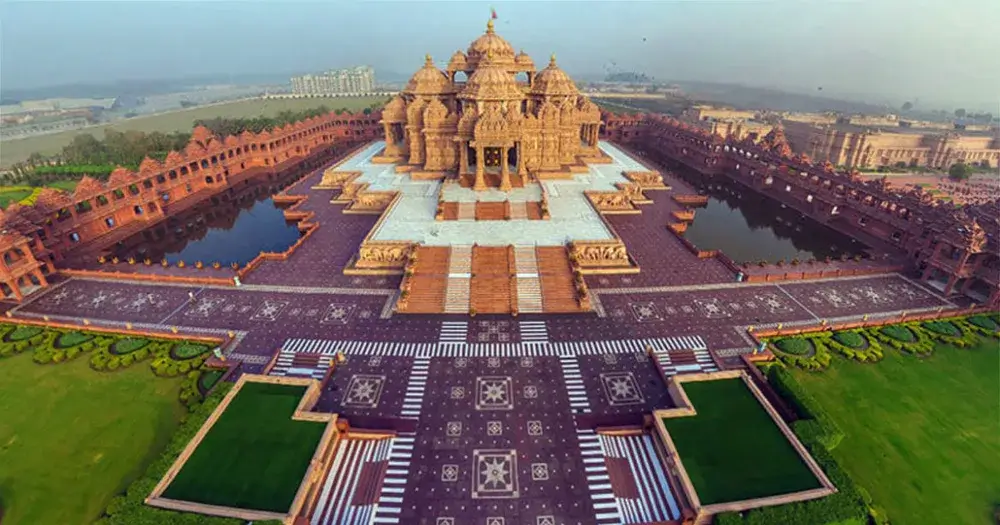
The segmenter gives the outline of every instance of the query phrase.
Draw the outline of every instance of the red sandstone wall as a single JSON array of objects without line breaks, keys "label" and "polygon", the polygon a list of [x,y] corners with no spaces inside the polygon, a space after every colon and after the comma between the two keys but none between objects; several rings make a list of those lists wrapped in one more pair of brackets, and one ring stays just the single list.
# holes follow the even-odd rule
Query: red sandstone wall
[{"label": "red sandstone wall", "polygon": [[337,114],[332,112],[324,116],[309,119],[257,134],[245,132],[237,136],[217,137],[203,127],[196,127],[185,150],[171,152],[163,163],[146,158],[136,173],[121,167],[114,171],[106,183],[84,176],[72,195],[52,189],[42,190],[34,206],[28,207],[14,204],[0,215],[0,224],[41,240],[45,251],[36,255],[40,259],[61,259],[71,252],[84,251],[92,243],[107,244],[125,238],[170,215],[227,189],[248,178],[269,174],[291,167],[333,145],[373,140],[381,136],[380,113],[357,113]]}]

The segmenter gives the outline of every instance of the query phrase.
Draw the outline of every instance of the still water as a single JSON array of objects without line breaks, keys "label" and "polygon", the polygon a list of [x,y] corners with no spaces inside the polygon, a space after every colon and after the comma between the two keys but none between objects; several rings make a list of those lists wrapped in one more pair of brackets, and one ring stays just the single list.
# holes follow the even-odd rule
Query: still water
[{"label": "still water", "polygon": [[127,241],[118,250],[119,254],[131,255],[140,260],[148,257],[155,262],[164,258],[172,264],[182,260],[189,265],[201,260],[206,266],[216,261],[225,266],[235,263],[244,265],[262,252],[282,252],[298,240],[301,234],[294,224],[286,221],[280,208],[272,201],[270,189],[263,189],[258,193],[248,193],[229,201],[218,200],[209,202],[181,215],[168,219],[165,227],[155,228]]},{"label": "still water", "polygon": [[763,261],[823,259],[829,257],[837,258],[844,254],[851,256],[863,253],[866,246],[850,237],[829,228],[767,197],[758,194],[737,183],[722,177],[703,178],[697,175],[685,174],[681,176],[699,191],[709,197],[708,206],[696,209],[695,219],[683,235],[701,250],[720,250],[737,263]]}]

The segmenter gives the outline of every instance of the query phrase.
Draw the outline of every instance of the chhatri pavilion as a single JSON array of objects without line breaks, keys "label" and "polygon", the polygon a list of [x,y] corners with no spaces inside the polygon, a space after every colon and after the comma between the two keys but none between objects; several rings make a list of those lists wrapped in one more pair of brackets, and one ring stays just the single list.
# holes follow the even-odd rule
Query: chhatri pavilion
[{"label": "chhatri pavilion", "polygon": [[597,273],[634,273],[639,271],[618,235],[602,215],[612,213],[641,213],[636,205],[648,203],[644,190],[667,189],[658,173],[650,171],[618,148],[598,140],[602,114],[552,58],[548,66],[537,72],[532,59],[497,34],[490,20],[484,34],[471,43],[466,52],[457,51],[442,71],[430,57],[381,113],[385,137],[326,171],[319,187],[342,190],[332,202],[344,206],[344,213],[380,215],[345,272],[351,274],[404,274],[399,312],[441,313],[576,312],[593,309],[583,275]]}]

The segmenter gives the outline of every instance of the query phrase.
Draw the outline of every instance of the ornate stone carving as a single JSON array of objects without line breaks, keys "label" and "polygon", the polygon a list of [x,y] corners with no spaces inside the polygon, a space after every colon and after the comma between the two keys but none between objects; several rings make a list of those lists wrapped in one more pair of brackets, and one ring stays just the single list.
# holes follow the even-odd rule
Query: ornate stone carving
[{"label": "ornate stone carving", "polygon": [[411,248],[410,243],[390,243],[369,242],[362,244],[359,250],[359,255],[355,266],[359,268],[403,268],[407,261]]},{"label": "ornate stone carving", "polygon": [[571,244],[571,259],[582,268],[615,267],[630,266],[626,248],[620,240],[609,241],[575,242]]},{"label": "ornate stone carving", "polygon": [[664,184],[663,179],[661,174],[655,171],[626,171],[622,173],[625,178],[637,184],[644,189],[664,188]]}]

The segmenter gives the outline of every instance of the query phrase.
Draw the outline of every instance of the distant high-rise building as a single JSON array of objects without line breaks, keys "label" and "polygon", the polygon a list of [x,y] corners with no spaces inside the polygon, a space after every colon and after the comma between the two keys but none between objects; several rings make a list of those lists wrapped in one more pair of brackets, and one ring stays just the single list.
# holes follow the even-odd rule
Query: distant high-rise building
[{"label": "distant high-rise building", "polygon": [[324,95],[354,93],[366,93],[374,91],[375,81],[373,68],[366,66],[357,66],[357,67],[341,69],[318,74],[310,74],[291,78],[292,91],[294,94],[309,95]]}]

